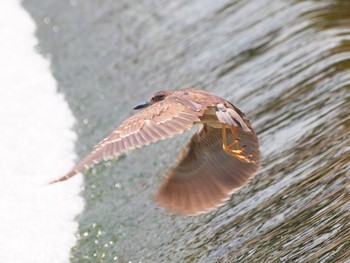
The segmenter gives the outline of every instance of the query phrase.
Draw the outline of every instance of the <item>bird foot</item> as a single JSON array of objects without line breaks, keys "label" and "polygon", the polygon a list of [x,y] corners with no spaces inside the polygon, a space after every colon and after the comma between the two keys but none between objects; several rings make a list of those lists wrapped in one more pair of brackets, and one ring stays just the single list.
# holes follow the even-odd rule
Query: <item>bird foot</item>
[{"label": "bird foot", "polygon": [[244,147],[240,149],[232,149],[232,146],[223,144],[223,150],[230,155],[234,157],[243,162],[251,164],[255,164],[257,163],[253,160],[250,159],[254,156],[252,154],[244,155],[243,156],[243,151],[244,153],[245,149]]},{"label": "bird foot", "polygon": [[[236,139],[230,144],[229,145],[225,145],[226,148],[233,149],[231,150],[243,153],[245,150],[245,146],[244,146],[239,150],[238,151],[239,147],[239,143],[238,141],[240,140]],[[236,150],[233,150],[234,148]]]},{"label": "bird foot", "polygon": [[[253,160],[250,159],[254,156],[251,154],[244,155],[244,151],[246,150],[246,145],[241,148],[239,146],[238,132],[236,127],[230,126],[223,124],[222,130],[223,144],[223,150],[227,153],[241,161],[247,163],[251,164],[255,164],[257,163]],[[226,130],[228,127],[231,131],[233,137],[233,141],[231,144],[227,144],[227,135]]]}]

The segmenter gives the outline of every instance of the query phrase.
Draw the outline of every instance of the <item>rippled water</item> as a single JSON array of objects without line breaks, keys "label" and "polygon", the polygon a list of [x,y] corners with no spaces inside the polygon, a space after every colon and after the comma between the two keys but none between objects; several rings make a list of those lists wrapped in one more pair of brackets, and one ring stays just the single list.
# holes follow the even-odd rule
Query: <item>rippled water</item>
[{"label": "rippled water", "polygon": [[174,88],[188,84],[204,88],[232,101],[249,116],[259,136],[264,159],[260,171],[248,185],[234,194],[228,204],[210,214],[194,217],[170,216],[152,201],[152,195],[156,190],[163,174],[172,164],[177,153],[189,134],[136,151],[119,160],[98,167],[87,174],[82,194],[86,201],[85,211],[78,218],[80,225],[79,242],[72,250],[72,262],[264,262],[296,261],[301,262],[339,262],[350,261],[350,192],[349,185],[350,171],[350,1],[285,1],[226,1],[142,1],[69,2],[51,1],[38,10],[36,0],[26,0],[24,4],[39,24],[40,50],[52,57],[53,71],[78,120],[76,128],[79,135],[77,150],[81,157],[123,120],[132,114],[131,108],[155,91]]}]

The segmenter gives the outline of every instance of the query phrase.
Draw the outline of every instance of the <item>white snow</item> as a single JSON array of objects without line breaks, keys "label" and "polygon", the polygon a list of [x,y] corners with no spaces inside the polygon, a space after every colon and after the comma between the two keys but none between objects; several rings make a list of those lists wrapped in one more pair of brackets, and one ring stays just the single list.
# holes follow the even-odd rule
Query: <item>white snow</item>
[{"label": "white snow", "polygon": [[76,137],[71,128],[74,123],[74,119],[62,94],[58,94],[55,80],[51,74],[49,62],[34,50],[37,40],[34,34],[36,29],[34,22],[20,4],[18,0],[0,1],[0,181],[0,262],[27,262],[69,262],[70,249],[76,242],[75,234],[78,228],[75,218],[83,209],[83,201],[79,194],[82,181],[81,176],[60,184],[49,185],[48,182],[63,175],[72,167],[75,156],[74,149],[74,141]]}]

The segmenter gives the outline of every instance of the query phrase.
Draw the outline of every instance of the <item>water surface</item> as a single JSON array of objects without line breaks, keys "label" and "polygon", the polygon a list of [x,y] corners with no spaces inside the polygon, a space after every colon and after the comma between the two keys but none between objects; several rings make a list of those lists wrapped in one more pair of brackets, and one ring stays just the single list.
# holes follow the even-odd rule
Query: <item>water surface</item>
[{"label": "water surface", "polygon": [[249,116],[259,136],[264,159],[260,171],[248,185],[235,193],[227,204],[212,213],[195,217],[170,216],[162,209],[157,209],[152,199],[162,176],[173,163],[177,153],[186,140],[189,134],[133,152],[114,162],[99,166],[86,174],[82,194],[86,202],[85,210],[78,218],[79,225],[78,243],[72,250],[71,262],[283,262],[287,261],[310,262],[341,262],[350,260],[349,221],[350,99],[349,93],[350,83],[350,4],[347,0],[305,1],[282,0],[240,1],[139,1],[67,2],[51,1],[37,9],[38,0],[27,0],[23,3],[39,24],[38,34],[42,53],[51,55],[52,69],[62,91],[68,100],[77,120],[76,130],[79,136],[76,148],[80,157],[89,152],[92,147],[132,113],[131,108],[155,91],[188,85],[197,86],[215,93],[233,102]]}]

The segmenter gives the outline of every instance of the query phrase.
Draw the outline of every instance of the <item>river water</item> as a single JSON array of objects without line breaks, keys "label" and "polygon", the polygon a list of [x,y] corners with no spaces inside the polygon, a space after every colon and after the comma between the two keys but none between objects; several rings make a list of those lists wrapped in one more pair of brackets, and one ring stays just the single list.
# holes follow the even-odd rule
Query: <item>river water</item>
[{"label": "river water", "polygon": [[169,215],[162,209],[158,209],[152,198],[165,172],[174,162],[178,151],[188,138],[190,133],[135,151],[115,161],[98,166],[86,174],[82,195],[85,200],[85,210],[78,216],[79,228],[77,245],[71,251],[71,262],[328,262],[350,262],[350,187],[350,2],[346,0],[304,1],[283,0],[217,1],[138,1],[134,0],[116,1],[54,1],[25,0],[23,4],[37,22],[40,52],[51,59],[53,73],[76,118],[75,131],[79,134],[76,149],[80,159],[122,121],[133,113],[132,107],[156,91],[190,85],[203,88],[231,101],[247,114],[260,138],[263,161],[260,170],[249,184],[234,194],[227,204],[211,213],[194,217]]}]

